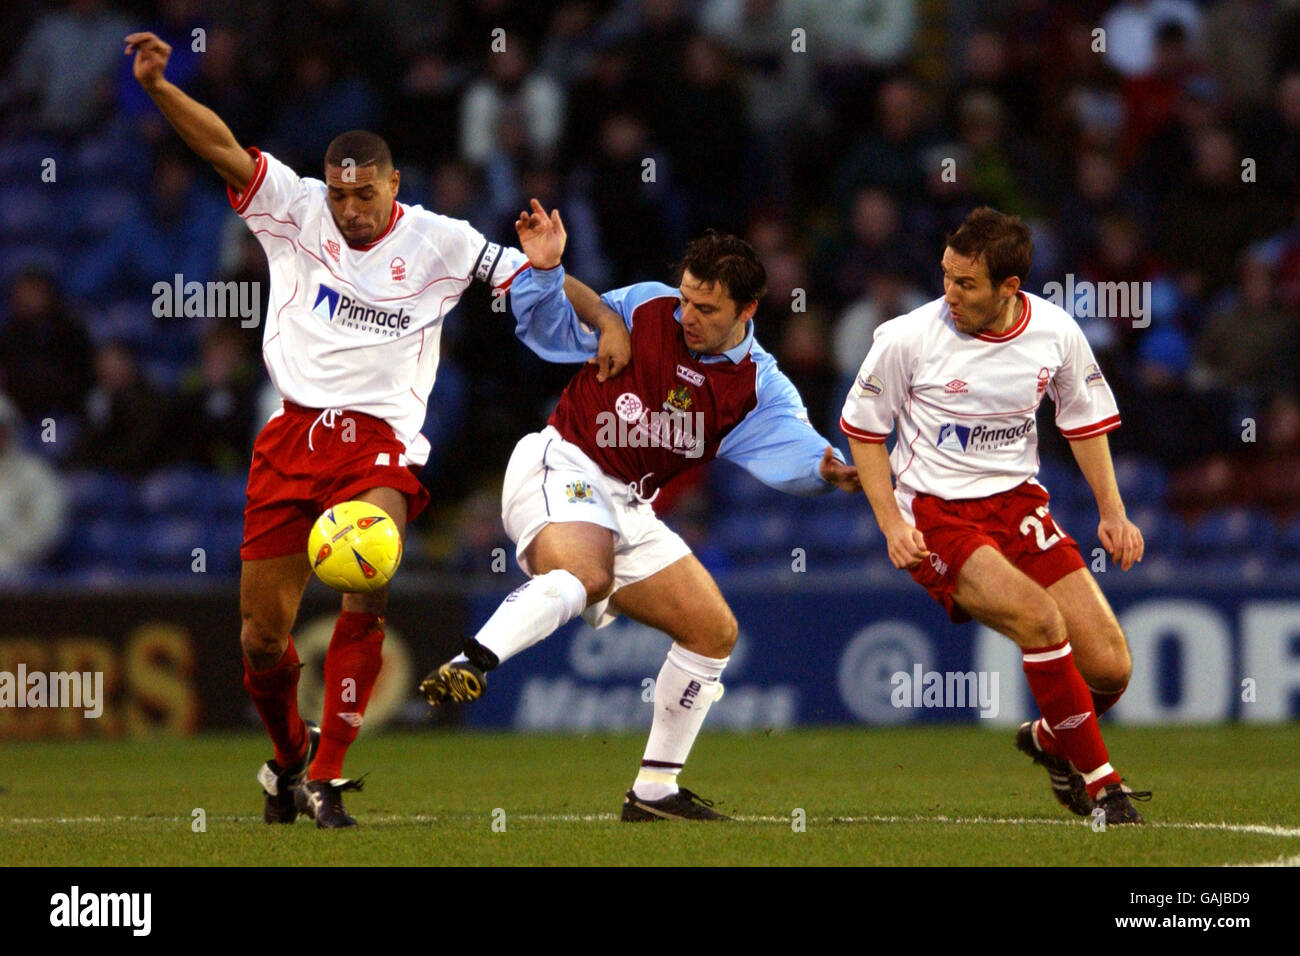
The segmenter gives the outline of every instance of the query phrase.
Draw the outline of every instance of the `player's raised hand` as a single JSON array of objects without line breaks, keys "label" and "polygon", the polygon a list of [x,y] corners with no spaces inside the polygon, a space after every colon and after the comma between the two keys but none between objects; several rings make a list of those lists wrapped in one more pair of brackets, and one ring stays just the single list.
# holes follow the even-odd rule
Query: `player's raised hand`
[{"label": "player's raised hand", "polygon": [[901,569],[911,569],[916,567],[931,554],[926,547],[923,535],[919,530],[904,521],[900,517],[899,521],[884,531],[886,538],[888,554],[895,567]]},{"label": "player's raised hand", "polygon": [[1098,538],[1113,561],[1120,565],[1122,571],[1127,571],[1136,563],[1141,561],[1144,554],[1144,541],[1140,531],[1135,524],[1125,517],[1111,516],[1101,518],[1098,528]]},{"label": "player's raised hand", "polygon": [[548,215],[538,200],[533,197],[530,210],[522,211],[515,225],[522,251],[527,255],[532,266],[539,269],[550,269],[560,264],[567,237],[558,209],[554,210]]},{"label": "player's raised hand", "polygon": [[824,480],[838,488],[849,493],[856,494],[862,491],[861,483],[857,469],[853,466],[841,463],[835,459],[832,447],[828,445],[824,451],[819,466],[819,473]]},{"label": "player's raised hand", "polygon": [[128,35],[125,39],[126,45],[125,54],[134,53],[133,73],[135,78],[145,90],[149,90],[156,86],[163,78],[163,73],[170,56],[172,48],[153,33],[142,32]]}]

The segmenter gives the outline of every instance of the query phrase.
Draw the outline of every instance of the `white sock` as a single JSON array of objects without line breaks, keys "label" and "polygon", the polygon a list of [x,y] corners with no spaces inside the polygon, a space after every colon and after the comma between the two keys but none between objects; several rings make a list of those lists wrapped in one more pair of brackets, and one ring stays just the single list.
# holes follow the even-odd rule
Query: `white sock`
[{"label": "white sock", "polygon": [[[511,592],[475,636],[478,643],[492,652],[503,662],[548,636],[561,626],[582,613],[588,603],[586,589],[578,578],[566,570],[558,569],[535,577]],[[464,654],[455,659],[464,660]]]},{"label": "white sock", "polygon": [[674,643],[655,682],[654,716],[651,731],[639,773],[633,786],[635,795],[644,800],[659,800],[679,792],[676,778],[686,760],[711,705],[716,698],[719,678],[729,658],[715,659],[691,652]]}]

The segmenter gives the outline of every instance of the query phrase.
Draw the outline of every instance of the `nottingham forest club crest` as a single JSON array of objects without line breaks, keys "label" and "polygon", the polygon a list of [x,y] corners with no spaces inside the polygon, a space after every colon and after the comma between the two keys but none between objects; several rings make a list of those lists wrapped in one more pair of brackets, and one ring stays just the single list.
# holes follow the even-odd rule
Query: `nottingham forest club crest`
[{"label": "nottingham forest club crest", "polygon": [[580,479],[565,485],[565,491],[568,501],[572,503],[579,502],[596,502],[594,489],[589,482]]}]

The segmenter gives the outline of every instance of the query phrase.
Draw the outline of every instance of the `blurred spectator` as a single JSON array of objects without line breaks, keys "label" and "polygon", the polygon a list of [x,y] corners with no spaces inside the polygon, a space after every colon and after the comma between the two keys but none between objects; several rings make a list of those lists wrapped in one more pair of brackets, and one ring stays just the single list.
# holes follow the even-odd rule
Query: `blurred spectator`
[{"label": "blurred spectator", "polygon": [[22,421],[17,408],[6,396],[0,393],[0,575],[31,567],[41,560],[62,537],[66,526],[66,494],[61,477],[38,457],[25,451],[20,444]]},{"label": "blurred spectator", "polygon": [[482,60],[487,72],[466,89],[460,108],[460,155],[469,165],[480,166],[509,145],[502,137],[511,129],[522,138],[528,157],[544,161],[553,157],[558,149],[563,131],[565,102],[563,89],[554,79],[532,68],[521,38],[507,36],[503,50],[486,54]]},{"label": "blurred spectator", "polygon": [[890,193],[881,188],[864,188],[854,194],[842,232],[824,244],[819,256],[820,264],[818,286],[837,311],[863,294],[870,275],[885,272],[922,277],[932,272],[938,256],[919,248],[912,235],[902,228],[901,209]]},{"label": "blurred spectator", "polygon": [[790,314],[784,324],[784,328],[776,349],[781,369],[795,386],[808,411],[810,421],[820,434],[831,435],[831,424],[838,424],[838,416],[832,421],[828,420],[829,399],[836,380],[835,371],[831,361],[826,323],[820,312],[809,310]]},{"label": "blurred spectator", "polygon": [[141,299],[150,296],[155,282],[172,282],[174,274],[182,274],[184,282],[215,279],[220,254],[221,226],[230,210],[215,191],[220,180],[205,167],[203,180],[189,157],[175,144],[167,144],[156,157],[147,209],[133,207],[128,217],[116,225],[108,236],[87,252],[68,278],[69,289],[82,297],[98,301],[106,297]]},{"label": "blurred spectator", "polygon": [[1105,32],[1105,61],[1110,67],[1126,77],[1135,77],[1150,72],[1156,64],[1158,36],[1162,27],[1171,23],[1180,27],[1192,48],[1198,47],[1201,29],[1201,14],[1196,4],[1188,0],[1126,0],[1111,7],[1101,19],[1101,27]]},{"label": "blurred spectator", "polygon": [[969,178],[975,198],[1009,214],[1030,218],[1048,197],[1050,178],[1035,148],[1006,122],[1006,107],[990,92],[972,91],[961,94],[957,104],[958,131],[968,154],[968,164],[955,170],[957,178]]},{"label": "blurred spectator", "polygon": [[912,49],[918,24],[916,0],[797,0],[799,22],[808,22],[810,35],[818,41],[809,43],[809,52],[827,64],[860,66],[873,71],[887,70],[902,63]]},{"label": "blurred spectator", "polygon": [[1165,230],[1162,249],[1190,294],[1207,299],[1224,288],[1234,277],[1238,255],[1250,242],[1263,238],[1276,223],[1266,195],[1257,184],[1243,182],[1240,150],[1232,133],[1224,127],[1212,127],[1198,131],[1193,140],[1194,168],[1184,187],[1171,195],[1162,218]]},{"label": "blurred spectator", "polygon": [[[338,134],[351,129],[381,129],[386,118],[374,88],[356,68],[354,60],[334,59],[320,47],[297,38],[300,45],[290,56],[287,83],[276,98],[276,110],[267,136],[266,149],[302,175],[323,176],[323,157],[329,144]],[[373,48],[365,53],[366,60],[378,59]]]},{"label": "blurred spectator", "polygon": [[[248,34],[226,26],[215,26],[207,31],[206,50],[199,58],[197,75],[191,85],[185,87],[190,96],[233,124],[233,131],[240,142],[250,145],[259,145],[266,131],[272,103],[261,77],[248,56]],[[161,125],[159,131],[165,140],[170,131],[163,131],[161,114],[152,106],[143,116]],[[140,86],[132,80],[130,87],[139,92]],[[170,78],[171,66],[169,61],[168,72]]]},{"label": "blurred spectator", "polygon": [[1239,290],[1226,306],[1208,318],[1197,338],[1192,382],[1201,389],[1226,391],[1234,399],[1233,414],[1255,415],[1278,393],[1296,391],[1296,358],[1300,351],[1300,320],[1295,311],[1281,306],[1270,265],[1261,256],[1246,254],[1241,257]]},{"label": "blurred spectator", "polygon": [[854,191],[863,186],[876,186],[886,190],[899,202],[913,202],[921,196],[928,169],[922,164],[927,152],[937,144],[937,135],[929,118],[932,114],[920,85],[911,77],[901,76],[882,83],[876,99],[876,121],[838,169],[835,197],[839,202],[847,202]]},{"label": "blurred spectator", "polygon": [[700,13],[700,28],[723,45],[740,70],[739,79],[744,93],[746,124],[756,137],[766,168],[761,171],[769,192],[789,201],[792,167],[799,150],[798,131],[806,125],[818,122],[820,105],[813,96],[815,73],[811,56],[792,54],[792,30],[799,25],[795,4],[787,0],[708,0]]},{"label": "blurred spectator", "polygon": [[1068,270],[1076,270],[1085,255],[1096,246],[1101,219],[1107,215],[1128,214],[1139,220],[1149,220],[1150,203],[1126,181],[1114,151],[1088,147],[1077,154],[1074,163],[1072,189],[1061,199],[1057,219],[1063,226],[1060,233],[1063,260]]},{"label": "blurred spectator", "polygon": [[174,453],[180,460],[213,470],[231,473],[246,471],[251,461],[251,438],[254,428],[258,386],[257,374],[244,349],[244,339],[233,319],[214,323],[203,337],[199,365],[183,374],[168,417],[170,439]]},{"label": "blurred spectator", "polygon": [[29,421],[39,421],[48,416],[81,413],[92,379],[90,342],[78,316],[64,302],[51,275],[39,268],[20,272],[9,286],[8,319],[0,329],[0,388],[9,393],[23,418]]},{"label": "blurred spectator", "polygon": [[599,25],[594,4],[589,0],[565,0],[555,11],[549,23],[547,34],[538,56],[538,67],[566,86],[590,74],[594,66],[599,47]]},{"label": "blurred spectator", "polygon": [[407,121],[392,124],[386,135],[399,167],[408,162],[431,167],[453,160],[458,154],[457,130],[462,87],[469,72],[437,49],[422,52],[410,61],[398,87],[396,115],[411,118]]},{"label": "blurred spectator", "polygon": [[590,196],[605,253],[611,268],[611,286],[618,287],[662,275],[686,240],[681,203],[671,186],[674,176],[663,150],[649,140],[645,125],[631,113],[617,112],[606,117],[599,130],[598,150],[590,164],[579,170],[576,183]]},{"label": "blurred spectator", "polygon": [[1166,22],[1157,31],[1154,60],[1151,68],[1127,79],[1123,89],[1125,114],[1125,155],[1136,157],[1148,141],[1165,131],[1174,121],[1175,107],[1187,79],[1195,74],[1195,64],[1184,28],[1178,22]]},{"label": "blurred spectator", "polygon": [[134,355],[124,344],[110,341],[99,348],[95,356],[96,383],[87,400],[84,429],[73,457],[74,463],[84,467],[108,469],[130,475],[143,475],[165,463],[164,399],[140,374]]},{"label": "blurred spectator", "polygon": [[64,9],[48,11],[35,22],[22,43],[2,98],[8,108],[30,113],[34,123],[39,129],[60,133],[73,133],[90,128],[112,101],[112,77],[122,58],[122,38],[132,30],[130,20],[101,0],[71,0]]},{"label": "blurred spectator", "polygon": [[1204,24],[1205,61],[1234,107],[1257,106],[1266,102],[1269,96],[1270,58],[1276,42],[1279,13],[1275,0],[1217,0],[1205,11]]},{"label": "blurred spectator", "polygon": [[745,122],[744,99],[732,67],[715,44],[701,36],[692,37],[685,48],[682,73],[678,78],[678,101],[664,119],[665,145],[674,161],[687,213],[687,228],[692,236],[708,228],[735,233],[741,229],[745,211],[747,154],[751,146]]}]

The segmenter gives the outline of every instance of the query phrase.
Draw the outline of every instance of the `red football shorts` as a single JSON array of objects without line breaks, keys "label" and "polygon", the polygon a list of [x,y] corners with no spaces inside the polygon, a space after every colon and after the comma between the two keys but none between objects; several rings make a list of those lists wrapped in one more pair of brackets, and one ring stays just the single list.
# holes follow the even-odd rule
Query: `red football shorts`
[{"label": "red football shorts", "polygon": [[316,518],[330,506],[349,500],[372,488],[390,487],[406,495],[409,523],[428,505],[431,496],[416,477],[419,467],[405,465],[405,447],[385,421],[355,411],[309,409],[285,401],[283,411],[270,419],[256,439],[249,479],[241,560],[249,561],[306,552],[309,531]]},{"label": "red football shorts", "polygon": [[983,545],[993,546],[1014,566],[1044,588],[1085,565],[1075,540],[1058,527],[1048,511],[1049,495],[1043,487],[1026,481],[1014,489],[986,498],[948,501],[926,494],[917,494],[911,505],[916,528],[922,532],[930,556],[909,573],[947,610],[951,620],[960,623],[972,619],[952,598],[958,575],[966,560]]}]

